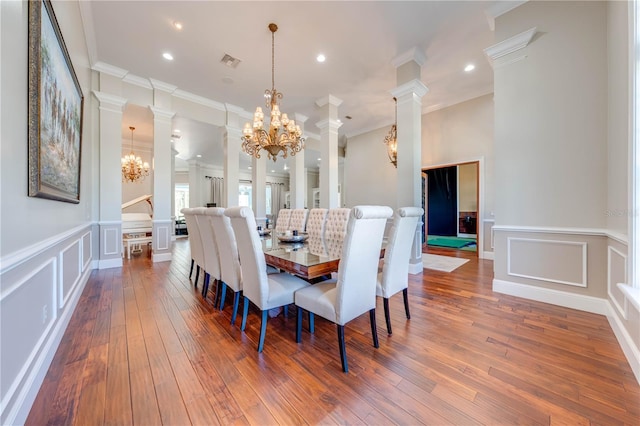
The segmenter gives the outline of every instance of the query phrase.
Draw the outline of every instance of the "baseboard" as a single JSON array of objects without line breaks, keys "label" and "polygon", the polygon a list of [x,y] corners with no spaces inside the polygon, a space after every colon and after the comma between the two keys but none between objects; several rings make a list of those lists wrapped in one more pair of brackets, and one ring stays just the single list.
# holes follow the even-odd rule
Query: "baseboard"
[{"label": "baseboard", "polygon": [[492,251],[483,251],[482,254],[482,259],[489,260],[494,260],[495,258],[495,253]]},{"label": "baseboard", "polygon": [[152,254],[152,260],[155,264],[155,262],[160,262],[171,261],[172,259],[172,255],[169,251],[169,253],[156,254]]},{"label": "baseboard", "polygon": [[423,263],[421,260],[420,262],[412,264],[411,262],[409,265],[409,274],[416,275],[414,274],[419,274],[423,272]]},{"label": "baseboard", "polygon": [[98,269],[118,268],[123,266],[123,262],[122,258],[112,258],[114,259],[98,260]]},{"label": "baseboard", "polygon": [[607,318],[610,325],[628,361],[638,383],[640,384],[640,351],[635,345],[633,340],[624,326],[621,322],[613,307],[609,301],[606,301],[608,307]]},{"label": "baseboard", "polygon": [[91,273],[91,269],[87,268],[84,272],[81,279],[81,284],[77,286],[67,302],[66,308],[60,317],[49,338],[41,350],[39,358],[35,362],[20,391],[12,410],[8,414],[6,418],[6,424],[17,424],[21,425],[25,423],[34,402],[69,323],[79,299],[89,279]]},{"label": "baseboard", "polygon": [[606,299],[571,293],[540,287],[533,286],[501,280],[493,279],[493,290],[497,292],[519,297],[565,307],[603,315],[607,315],[609,311],[609,305]]}]

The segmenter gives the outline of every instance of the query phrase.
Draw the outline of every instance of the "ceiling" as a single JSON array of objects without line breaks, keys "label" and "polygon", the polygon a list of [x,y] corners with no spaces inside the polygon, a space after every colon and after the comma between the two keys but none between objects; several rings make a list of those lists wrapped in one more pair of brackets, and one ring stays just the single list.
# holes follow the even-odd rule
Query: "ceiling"
[{"label": "ceiling", "polygon": [[[344,101],[338,110],[343,124],[339,130],[340,143],[344,144],[347,137],[393,124],[394,105],[390,91],[397,87],[395,67],[391,63],[393,58],[416,47],[427,56],[422,69],[422,81],[430,89],[422,100],[424,113],[492,92],[493,88],[493,71],[482,50],[495,43],[486,14],[498,1],[308,1],[286,2],[257,1],[92,1],[83,3],[83,15],[92,63],[101,62],[124,69],[137,76],[156,79],[205,98],[238,106],[251,113],[264,103],[263,92],[271,86],[271,35],[267,25],[274,21],[279,28],[275,35],[275,88],[284,94],[280,109],[292,116],[297,113],[307,116],[305,132],[317,137],[320,130],[314,125],[322,119],[315,101],[330,94]],[[222,167],[222,131],[214,126],[176,115],[173,126],[180,131],[180,139],[175,140],[178,162],[195,160]],[[130,139],[129,125],[136,125],[136,142],[150,141],[152,137],[152,118],[145,109],[126,108],[123,122],[123,139]],[[307,167],[318,167],[319,152],[308,150],[306,157]],[[242,61],[235,69],[220,62],[226,53]],[[281,173],[285,163],[281,159],[267,171],[276,170]],[[243,153],[241,167],[249,166],[250,158]],[[163,52],[170,52],[175,59],[169,62],[162,57]],[[324,63],[317,63],[316,56],[322,52],[327,58]],[[471,73],[463,70],[470,62],[476,67]],[[174,28],[175,21],[183,24],[182,31]]]}]

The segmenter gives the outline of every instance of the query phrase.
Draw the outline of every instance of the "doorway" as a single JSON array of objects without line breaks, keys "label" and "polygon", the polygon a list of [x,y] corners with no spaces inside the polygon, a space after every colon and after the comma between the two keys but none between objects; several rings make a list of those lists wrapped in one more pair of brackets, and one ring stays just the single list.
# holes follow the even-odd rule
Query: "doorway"
[{"label": "doorway", "polygon": [[462,252],[478,257],[481,244],[481,225],[478,220],[481,216],[480,211],[480,190],[481,165],[479,160],[430,167],[422,169],[423,189],[423,207],[425,211],[423,230],[423,245],[427,250],[439,249],[456,257]]}]

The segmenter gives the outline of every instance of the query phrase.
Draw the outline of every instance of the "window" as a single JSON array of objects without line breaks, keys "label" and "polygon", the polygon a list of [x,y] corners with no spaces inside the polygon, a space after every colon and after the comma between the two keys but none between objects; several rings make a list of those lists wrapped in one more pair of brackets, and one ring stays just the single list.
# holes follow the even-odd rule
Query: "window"
[{"label": "window", "polygon": [[181,209],[189,207],[189,184],[175,184],[175,191],[174,195],[175,199],[175,208],[174,215],[176,218],[182,216]]},{"label": "window", "polygon": [[267,184],[266,187],[266,215],[271,215],[272,213],[272,209],[271,205],[272,201],[271,190],[271,184]]},{"label": "window", "polygon": [[239,188],[239,206],[243,206],[252,207],[252,188],[251,184],[240,183]]}]

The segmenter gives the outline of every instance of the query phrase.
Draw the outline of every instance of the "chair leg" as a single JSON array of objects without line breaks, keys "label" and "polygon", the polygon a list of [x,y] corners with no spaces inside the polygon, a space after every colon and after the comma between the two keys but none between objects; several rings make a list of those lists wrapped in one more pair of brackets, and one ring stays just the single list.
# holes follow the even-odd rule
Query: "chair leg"
[{"label": "chair leg", "polygon": [[302,313],[302,308],[298,307],[297,306],[296,325],[296,343],[300,343],[301,341],[302,321],[303,311]]},{"label": "chair leg", "polygon": [[235,325],[235,324],[237,313],[239,302],[239,296],[240,292],[238,291],[239,292],[234,292],[234,302],[232,315],[231,320],[231,325]]},{"label": "chair leg", "polygon": [[215,280],[216,289],[215,290],[214,302],[214,306],[218,306],[219,305],[220,295],[220,285],[221,281],[219,280]]},{"label": "chair leg", "polygon": [[198,264],[196,267],[196,275],[194,283],[195,288],[197,288],[198,280],[199,279],[200,267]]},{"label": "chair leg", "polygon": [[263,310],[262,313],[261,328],[260,335],[259,339],[258,352],[262,352],[263,349],[265,336],[266,332],[266,328],[268,317],[268,310]]},{"label": "chair leg", "polygon": [[377,331],[375,313],[375,308],[369,311],[370,315],[370,319],[372,335],[373,339],[373,344],[375,348],[379,348],[378,338]]},{"label": "chair leg", "polygon": [[309,312],[309,331],[312,335],[315,331],[314,318],[314,314],[315,313]]},{"label": "chair leg", "polygon": [[342,365],[343,372],[348,373],[348,367],[346,355],[346,350],[344,336],[344,325],[337,325],[338,339],[340,354]]},{"label": "chair leg", "polygon": [[241,331],[244,331],[245,329],[249,306],[249,300],[245,295],[243,303],[243,316],[241,326]]},{"label": "chair leg", "polygon": [[195,261],[194,259],[191,259],[191,264],[190,268],[189,279],[191,279],[194,267]]},{"label": "chair leg", "polygon": [[211,276],[210,275],[210,274],[205,272],[204,282],[202,292],[202,296],[206,298],[206,297],[208,290]]},{"label": "chair leg", "polygon": [[408,319],[410,319],[410,313],[408,299],[408,289],[406,288],[404,289],[403,290],[403,295],[405,310],[407,320]]},{"label": "chair leg", "polygon": [[226,288],[227,288],[226,284],[223,283],[222,285],[220,303],[220,310],[222,311],[223,309],[226,296]]},{"label": "chair leg", "polygon": [[392,335],[392,330],[390,318],[389,307],[389,299],[385,297],[384,299],[383,297],[383,304],[385,317],[387,329],[389,335]]}]

